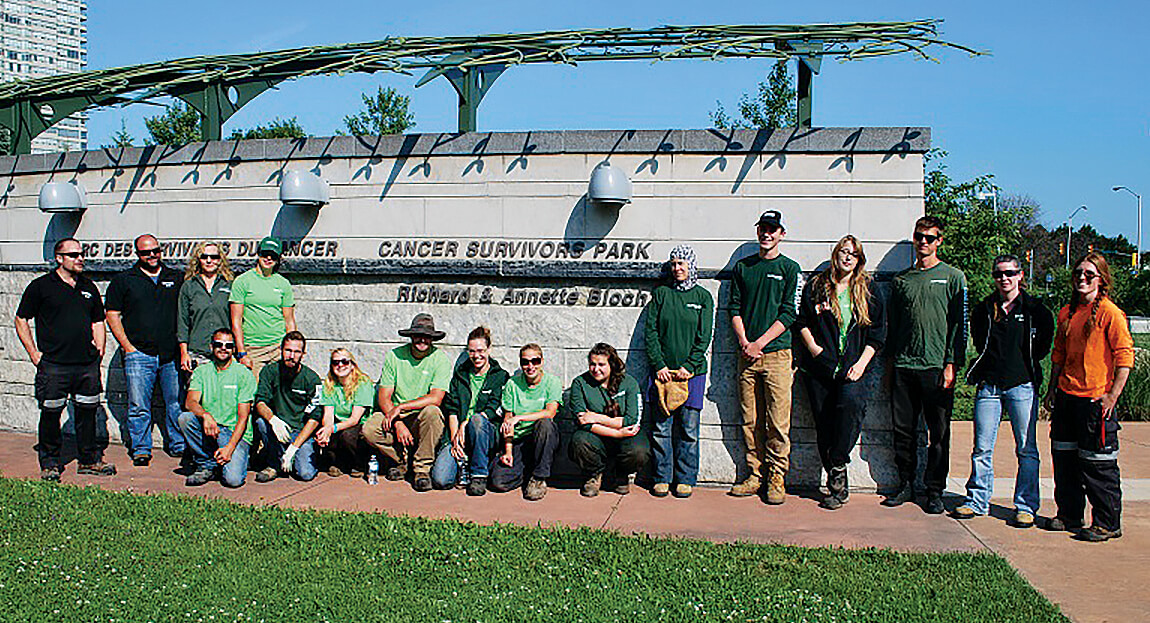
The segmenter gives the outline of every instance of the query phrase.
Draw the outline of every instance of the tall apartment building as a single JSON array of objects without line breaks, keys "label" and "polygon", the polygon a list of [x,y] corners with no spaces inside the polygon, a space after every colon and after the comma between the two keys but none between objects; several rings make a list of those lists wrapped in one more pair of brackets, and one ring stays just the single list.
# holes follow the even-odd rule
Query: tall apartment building
[{"label": "tall apartment building", "polygon": [[[36,78],[50,75],[82,71],[86,65],[86,2],[82,0],[0,0],[0,81]],[[32,143],[32,152],[37,153],[87,149],[86,114],[78,113],[63,120],[35,138]]]}]

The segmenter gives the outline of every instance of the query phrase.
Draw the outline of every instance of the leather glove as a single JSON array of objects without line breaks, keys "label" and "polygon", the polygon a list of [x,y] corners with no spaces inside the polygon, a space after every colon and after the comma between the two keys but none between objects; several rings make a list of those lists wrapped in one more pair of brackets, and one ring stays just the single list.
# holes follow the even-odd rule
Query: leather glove
[{"label": "leather glove", "polygon": [[273,415],[269,422],[277,439],[284,444],[291,443],[292,439],[288,425],[281,419]]},{"label": "leather glove", "polygon": [[283,455],[281,465],[281,471],[285,473],[290,473],[292,469],[294,458],[298,450],[296,446],[289,444]]}]

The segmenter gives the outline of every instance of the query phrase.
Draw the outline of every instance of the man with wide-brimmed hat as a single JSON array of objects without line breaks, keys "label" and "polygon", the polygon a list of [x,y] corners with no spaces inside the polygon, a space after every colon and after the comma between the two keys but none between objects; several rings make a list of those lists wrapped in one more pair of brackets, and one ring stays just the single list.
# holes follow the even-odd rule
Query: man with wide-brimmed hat
[{"label": "man with wide-brimmed hat", "polygon": [[410,343],[393,349],[386,356],[377,388],[378,412],[374,413],[362,427],[362,436],[390,462],[385,473],[388,480],[399,480],[404,478],[408,460],[412,462],[413,486],[416,491],[426,491],[432,488],[430,473],[435,458],[436,446],[442,435],[445,419],[440,407],[450,383],[452,372],[452,361],[432,343],[445,337],[445,332],[435,330],[433,316],[421,312],[415,316],[410,327],[399,331],[400,335],[410,339]]}]

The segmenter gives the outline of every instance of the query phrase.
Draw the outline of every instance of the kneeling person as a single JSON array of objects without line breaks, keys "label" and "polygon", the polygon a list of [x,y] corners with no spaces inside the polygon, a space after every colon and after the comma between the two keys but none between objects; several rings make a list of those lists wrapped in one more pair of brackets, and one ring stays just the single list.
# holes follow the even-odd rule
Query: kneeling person
[{"label": "kneeling person", "polygon": [[212,365],[201,365],[193,372],[187,394],[186,409],[179,417],[179,424],[187,439],[188,448],[192,453],[195,471],[185,479],[187,487],[203,485],[214,477],[216,468],[220,468],[224,487],[238,487],[244,485],[252,436],[248,421],[257,381],[246,367],[235,364],[232,358],[236,342],[230,329],[218,329],[212,336]]},{"label": "kneeling person", "polygon": [[315,478],[318,470],[315,459],[316,447],[313,435],[319,424],[318,387],[321,383],[317,373],[302,363],[306,350],[306,339],[299,331],[290,331],[281,341],[281,356],[280,361],[264,366],[261,370],[254,400],[257,417],[253,417],[255,438],[260,446],[258,454],[265,467],[255,476],[256,482],[267,482],[275,479],[280,474],[293,474],[302,481],[309,481]]}]

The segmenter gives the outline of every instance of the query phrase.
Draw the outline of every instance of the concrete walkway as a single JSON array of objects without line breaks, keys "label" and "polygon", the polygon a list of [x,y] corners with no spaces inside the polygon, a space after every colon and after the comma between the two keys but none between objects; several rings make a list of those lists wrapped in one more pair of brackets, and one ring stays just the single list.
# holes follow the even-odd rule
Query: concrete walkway
[{"label": "concrete walkway", "polygon": [[[121,472],[113,478],[79,477],[70,464],[63,482],[140,493],[168,492],[229,500],[249,504],[375,512],[479,522],[593,527],[628,533],[642,533],[724,541],[744,541],[808,546],[877,547],[908,551],[993,551],[1004,557],[1065,613],[1078,622],[1150,621],[1150,595],[1142,588],[1150,560],[1150,502],[1145,489],[1150,480],[1150,424],[1127,424],[1123,430],[1121,464],[1127,492],[1121,539],[1100,545],[1077,542],[1064,533],[1014,529],[1005,522],[1012,514],[1010,499],[1014,458],[1009,425],[1003,426],[996,451],[996,497],[991,516],[964,522],[924,514],[914,504],[891,510],[880,506],[878,495],[856,494],[843,510],[832,512],[817,508],[817,495],[795,494],[782,507],[768,507],[756,498],[737,499],[726,496],[721,488],[701,488],[688,500],[654,498],[641,488],[626,497],[606,493],[588,501],[574,489],[552,489],[541,503],[528,503],[519,494],[489,494],[482,499],[469,498],[460,490],[416,494],[407,484],[384,482],[372,487],[362,481],[321,475],[309,484],[284,479],[258,485],[252,478],[239,490],[225,490],[216,482],[194,489],[185,488],[174,470],[178,462],[160,453],[149,468],[134,468],[118,448],[110,449],[108,460],[117,464]],[[0,471],[6,477],[31,478],[39,476],[30,434],[3,431],[0,435]],[[952,434],[952,483],[948,508],[958,505],[969,466],[972,429],[969,423],[955,423]],[[1049,478],[1048,442],[1042,437],[1043,476]],[[1048,517],[1054,505],[1045,501],[1040,516]]]}]

